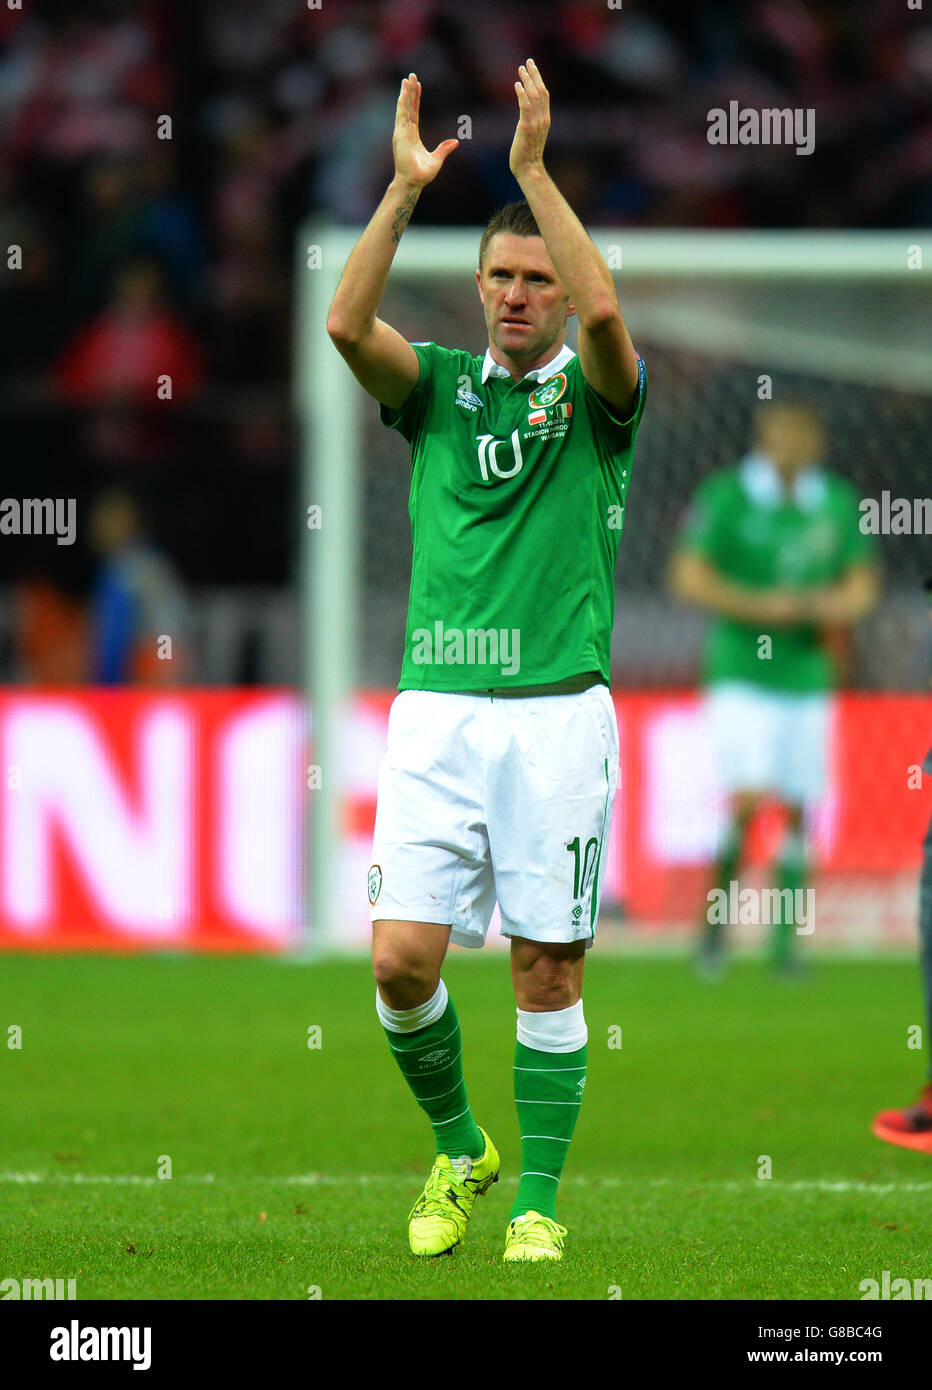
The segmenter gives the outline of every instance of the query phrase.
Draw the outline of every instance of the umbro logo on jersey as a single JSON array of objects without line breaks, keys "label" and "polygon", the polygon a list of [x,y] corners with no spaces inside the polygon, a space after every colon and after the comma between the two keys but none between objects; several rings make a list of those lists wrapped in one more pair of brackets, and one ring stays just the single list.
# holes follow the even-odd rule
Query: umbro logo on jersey
[{"label": "umbro logo on jersey", "polygon": [[457,390],[454,403],[474,413],[483,407],[484,402],[472,392],[461,388]]}]

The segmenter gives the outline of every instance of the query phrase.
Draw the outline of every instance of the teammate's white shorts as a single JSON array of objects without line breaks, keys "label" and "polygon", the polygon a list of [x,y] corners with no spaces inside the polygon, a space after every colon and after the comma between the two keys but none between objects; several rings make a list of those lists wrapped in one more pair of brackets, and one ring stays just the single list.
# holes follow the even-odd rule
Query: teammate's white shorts
[{"label": "teammate's white shorts", "polygon": [[833,705],[832,696],[822,693],[796,693],[767,690],[749,683],[725,681],[712,686],[706,698],[720,784],[726,792],[755,791],[775,795],[788,802],[802,804],[825,794]]},{"label": "teammate's white shorts", "polygon": [[606,859],[606,845],[618,775],[618,731],[609,688],[598,684],[580,693],[514,698],[418,691],[402,691],[393,701],[380,773],[369,896],[372,920],[395,919],[451,925],[451,942],[468,947],[482,947],[497,898],[504,935],[548,942],[593,941]]}]

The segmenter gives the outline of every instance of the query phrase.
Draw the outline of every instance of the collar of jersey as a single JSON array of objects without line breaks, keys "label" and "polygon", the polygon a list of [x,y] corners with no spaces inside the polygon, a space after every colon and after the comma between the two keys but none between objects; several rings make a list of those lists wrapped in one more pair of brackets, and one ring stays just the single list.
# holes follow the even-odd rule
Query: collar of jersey
[{"label": "collar of jersey", "polygon": [[[526,373],[524,379],[539,382],[546,380],[557,372],[577,354],[565,344],[556,356],[547,363]],[[511,375],[507,368],[495,362],[487,348],[484,358],[481,379],[484,384],[489,376],[510,378]]]},{"label": "collar of jersey", "polygon": [[[774,465],[768,457],[760,453],[752,452],[743,459],[740,466],[741,480],[746,492],[755,503],[768,509],[774,509],[784,501],[786,495],[784,485]],[[824,474],[817,464],[808,464],[797,473],[790,486],[793,501],[802,511],[813,511],[821,502],[825,495],[826,481]]]}]

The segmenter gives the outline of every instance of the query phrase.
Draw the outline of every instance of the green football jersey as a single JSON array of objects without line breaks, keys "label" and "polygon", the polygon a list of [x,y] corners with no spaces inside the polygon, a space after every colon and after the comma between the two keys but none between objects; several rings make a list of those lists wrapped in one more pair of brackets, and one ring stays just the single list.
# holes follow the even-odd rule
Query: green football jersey
[{"label": "green football jersey", "polygon": [[381,423],[398,430],[412,447],[412,467],[409,502],[413,555],[405,649],[399,689],[458,691],[549,685],[595,671],[609,682],[615,567],[636,432],[646,399],[646,374],[640,358],[638,398],[630,419],[620,420],[584,379],[577,354],[565,346],[548,364],[516,384],[491,358],[429,343],[413,343],[420,369],[419,381],[399,412],[380,404]]},{"label": "green football jersey", "polygon": [[[797,476],[792,494],[788,494],[768,459],[753,453],[736,466],[713,473],[698,488],[682,529],[682,545],[706,558],[726,578],[745,587],[777,587],[803,590],[838,582],[852,565],[872,560],[872,539],[859,529],[860,513],[854,489],[843,479],[812,466]],[[827,690],[835,681],[830,656],[822,644],[818,629],[811,624],[773,625],[769,632],[759,623],[750,624],[719,615],[711,621],[704,648],[703,677],[707,684],[735,679],[779,690],[810,692]],[[770,656],[763,655],[759,640],[764,634],[771,638]]]}]

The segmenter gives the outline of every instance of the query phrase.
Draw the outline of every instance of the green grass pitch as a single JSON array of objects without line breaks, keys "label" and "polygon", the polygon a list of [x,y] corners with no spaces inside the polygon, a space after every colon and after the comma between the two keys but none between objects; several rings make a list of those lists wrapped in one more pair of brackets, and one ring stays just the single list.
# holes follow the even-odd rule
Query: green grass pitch
[{"label": "green grass pitch", "polygon": [[[587,964],[588,1083],[557,1210],[569,1232],[562,1264],[506,1267],[500,1257],[521,1154],[511,1089],[515,1015],[505,957],[451,955],[443,972],[461,1017],[470,1103],[503,1155],[502,1181],[476,1205],[466,1243],[447,1258],[415,1261],[407,1249],[406,1220],[433,1158],[432,1132],[394,1067],[375,1013],[369,962],[356,958],[303,965],[253,958],[5,956],[0,963],[0,1088],[3,1122],[0,1186],[0,1278],[75,1278],[78,1299],[305,1299],[317,1288],[322,1299],[595,1299],[859,1299],[861,1279],[928,1277],[932,1158],[880,1144],[868,1131],[876,1109],[911,1102],[923,1079],[927,1055],[907,1048],[907,1029],[922,1020],[918,972],[914,960],[816,960],[809,980],[793,985],[770,978],[763,964],[745,959],[719,984],[699,984],[688,961],[595,953]],[[22,1029],[22,1048],[8,1047],[13,1025]],[[771,1157],[772,1178],[757,1177],[764,1155]],[[171,1159],[171,1179],[157,1177],[163,1155]]]}]

